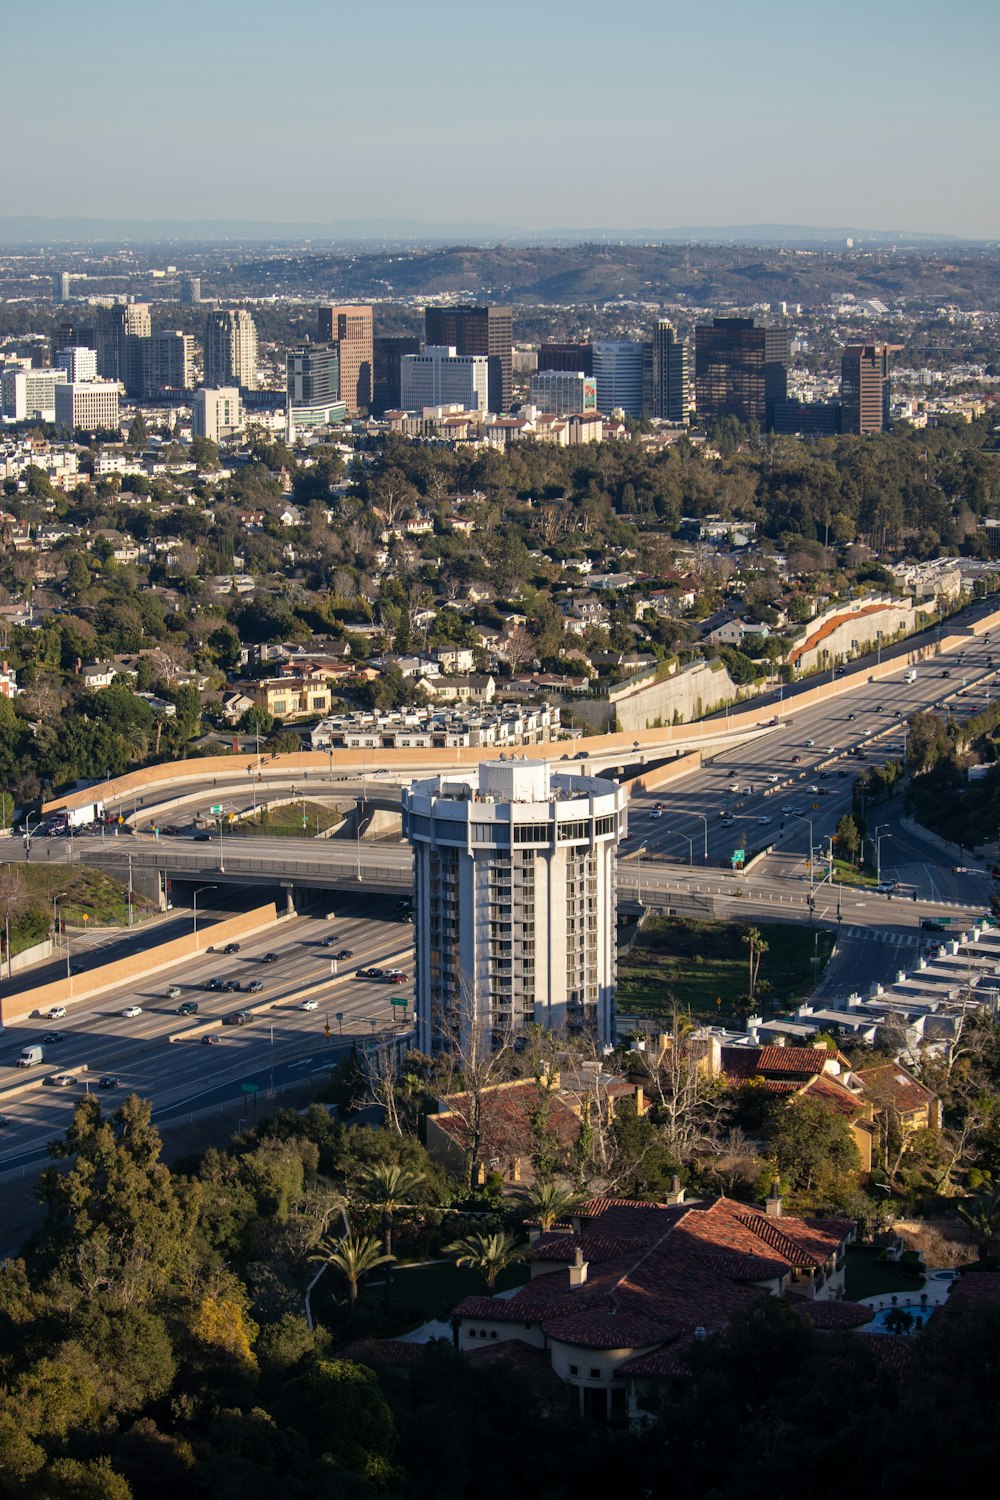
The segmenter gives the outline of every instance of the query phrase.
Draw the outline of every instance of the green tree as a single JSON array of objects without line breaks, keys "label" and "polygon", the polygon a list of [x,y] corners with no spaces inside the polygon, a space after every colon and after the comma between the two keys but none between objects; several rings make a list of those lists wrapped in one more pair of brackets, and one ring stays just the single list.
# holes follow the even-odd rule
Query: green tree
[{"label": "green tree", "polygon": [[749,1001],[753,1003],[754,995],[762,956],[769,951],[769,945],[756,927],[751,926],[742,937],[742,942],[748,946],[749,968]]},{"label": "green tree", "polygon": [[848,1121],[840,1111],[817,1099],[797,1094],[791,1101],[779,1105],[770,1119],[767,1135],[783,1180],[795,1191],[832,1201],[851,1186],[861,1165],[859,1153]]},{"label": "green tree", "polygon": [[325,1238],[310,1258],[333,1267],[339,1271],[347,1283],[349,1305],[352,1311],[356,1308],[360,1281],[378,1267],[389,1263],[394,1257],[384,1254],[375,1236],[358,1236],[353,1233],[337,1239]]},{"label": "green tree", "polygon": [[407,1202],[424,1182],[424,1174],[394,1161],[380,1161],[364,1170],[361,1180],[361,1189],[366,1199],[379,1209],[381,1214],[384,1255],[387,1261],[393,1260],[393,1245],[392,1241],[394,1216],[399,1209],[414,1206]]},{"label": "green tree", "polygon": [[837,825],[835,835],[835,842],[840,850],[849,860],[853,864],[861,843],[861,835],[856,822],[851,814],[845,814],[840,819]]},{"label": "green tree", "polygon": [[522,1212],[528,1221],[536,1221],[543,1233],[549,1232],[555,1223],[569,1219],[581,1201],[580,1194],[571,1188],[550,1180],[537,1182],[517,1194]]},{"label": "green tree", "polygon": [[507,1231],[491,1232],[473,1232],[445,1247],[445,1253],[453,1256],[458,1267],[466,1266],[481,1273],[485,1279],[488,1290],[492,1295],[498,1275],[509,1266],[523,1259],[523,1255],[517,1248],[518,1242],[516,1236]]},{"label": "green tree", "polygon": [[1000,1187],[990,1192],[982,1192],[956,1205],[957,1214],[972,1232],[975,1237],[980,1262],[988,1261],[988,1252],[1000,1229]]}]

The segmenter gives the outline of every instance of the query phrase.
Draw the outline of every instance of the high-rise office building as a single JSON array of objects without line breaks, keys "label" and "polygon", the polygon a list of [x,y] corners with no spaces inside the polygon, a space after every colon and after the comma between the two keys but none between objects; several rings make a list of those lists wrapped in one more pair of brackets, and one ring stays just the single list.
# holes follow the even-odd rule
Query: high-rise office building
[{"label": "high-rise office building", "polygon": [[786,329],[760,327],[749,318],[715,318],[711,326],[700,326],[696,328],[695,363],[696,404],[699,421],[704,424],[725,416],[733,416],[744,425],[755,421],[761,428],[769,428],[774,404],[787,400],[787,370],[789,359],[790,335]]},{"label": "high-rise office building", "polygon": [[489,358],[489,409],[497,413],[510,411],[513,392],[512,312],[510,306],[475,306],[463,304],[445,307],[429,307],[425,309],[425,341],[428,346],[453,346],[459,355],[480,355]]},{"label": "high-rise office building", "polygon": [[589,376],[593,376],[593,351],[591,343],[579,344],[560,342],[550,342],[539,345],[537,372],[556,371],[580,372]]},{"label": "high-rise office building", "polygon": [[597,410],[606,415],[619,408],[627,416],[637,419],[643,417],[647,380],[647,358],[646,347],[642,342],[620,341],[598,341],[593,344],[593,371],[597,389]]},{"label": "high-rise office building", "polygon": [[844,433],[864,435],[888,431],[890,423],[890,358],[893,346],[873,345],[846,346],[842,351],[841,372],[841,428]]},{"label": "high-rise office building", "polygon": [[26,421],[54,422],[56,418],[55,393],[57,386],[66,382],[66,374],[62,368],[27,369],[15,367],[5,369],[0,380],[0,399],[3,416],[11,420]]},{"label": "high-rise office building", "polygon": [[286,390],[290,420],[296,428],[320,426],[346,418],[346,406],[340,396],[339,344],[335,343],[320,344],[305,344],[287,352],[286,360]]},{"label": "high-rise office building", "polygon": [[241,431],[243,426],[243,414],[240,390],[234,386],[220,388],[199,388],[194,394],[192,406],[192,435],[217,443]]},{"label": "high-rise office building", "polygon": [[212,312],[206,322],[204,350],[204,383],[210,387],[223,387],[236,386],[248,390],[256,390],[258,383],[258,347],[256,326],[250,313],[244,309]]},{"label": "high-rise office building", "polygon": [[129,395],[141,396],[141,349],[138,341],[151,333],[150,311],[147,303],[115,303],[97,309],[96,340],[98,374],[102,379],[121,382]]},{"label": "high-rise office building", "polygon": [[456,404],[467,410],[485,410],[489,408],[489,361],[485,355],[459,355],[453,346],[428,346],[420,354],[403,356],[400,362],[400,407],[408,411],[419,411],[427,407]]},{"label": "high-rise office building", "polygon": [[71,295],[71,277],[69,272],[58,272],[53,277],[53,301],[63,303],[69,300]]},{"label": "high-rise office building", "polygon": [[177,330],[158,330],[140,342],[141,391],[144,396],[153,397],[170,392],[193,390],[195,341],[192,336]]},{"label": "high-rise office building", "polygon": [[399,409],[401,404],[400,361],[403,356],[420,353],[420,340],[412,336],[375,337],[373,345],[373,387],[372,414],[381,418],[386,411]]},{"label": "high-rise office building", "polygon": [[71,432],[79,428],[89,432],[117,429],[120,425],[119,384],[115,381],[93,380],[58,384],[55,389],[55,425]]},{"label": "high-rise office building", "polygon": [[180,292],[180,304],[189,306],[200,304],[201,300],[201,278],[197,276],[186,276],[181,279]]},{"label": "high-rise office building", "polygon": [[340,373],[340,395],[351,417],[370,410],[372,405],[373,355],[373,313],[370,305],[341,305],[318,308],[317,335],[320,343],[337,343],[339,347]]},{"label": "high-rise office building", "polygon": [[653,344],[653,389],[652,416],[675,423],[685,423],[689,420],[690,394],[687,342],[677,337],[676,332],[669,320],[662,319],[657,322]]},{"label": "high-rise office building", "polygon": [[550,1029],[589,1029],[601,1043],[614,1041],[616,962],[616,847],[625,830],[626,793],[613,782],[592,776],[552,772],[547,762],[511,759],[484,762],[476,771],[417,780],[403,791],[403,831],[414,850],[417,1044],[426,1053],[447,1049],[450,1037],[475,1021],[487,1032],[518,1031],[533,1022]]},{"label": "high-rise office building", "polygon": [[73,346],[59,350],[54,363],[56,367],[64,371],[66,380],[70,383],[81,381],[93,380],[98,378],[96,350],[83,346]]},{"label": "high-rise office building", "polygon": [[558,370],[548,370],[533,373],[530,379],[530,402],[542,411],[556,414],[561,416],[597,410],[597,383],[594,377],[583,373]]}]

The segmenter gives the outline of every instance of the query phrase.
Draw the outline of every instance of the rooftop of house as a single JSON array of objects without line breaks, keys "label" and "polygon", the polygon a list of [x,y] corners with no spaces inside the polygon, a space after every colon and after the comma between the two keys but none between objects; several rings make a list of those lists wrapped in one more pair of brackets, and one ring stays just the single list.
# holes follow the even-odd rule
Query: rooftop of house
[{"label": "rooftop of house", "polygon": [[886,1062],[856,1071],[855,1075],[876,1103],[891,1103],[900,1113],[904,1114],[932,1105],[936,1099],[935,1094],[920,1083],[900,1065],[894,1062]]},{"label": "rooftop of house", "polygon": [[844,1221],[783,1216],[721,1197],[705,1204],[649,1204],[610,1199],[595,1199],[578,1209],[574,1234],[543,1234],[532,1249],[540,1262],[569,1262],[565,1269],[538,1274],[515,1295],[501,1299],[467,1297],[455,1310],[456,1316],[540,1325],[549,1339],[593,1349],[648,1351],[693,1337],[698,1331],[722,1329],[737,1310],[796,1272],[819,1272],[849,1238],[853,1227]]}]

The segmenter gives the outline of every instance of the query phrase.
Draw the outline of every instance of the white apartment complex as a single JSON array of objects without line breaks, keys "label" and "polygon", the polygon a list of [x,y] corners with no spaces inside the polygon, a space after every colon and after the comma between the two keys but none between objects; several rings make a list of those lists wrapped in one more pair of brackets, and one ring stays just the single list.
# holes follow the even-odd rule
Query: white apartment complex
[{"label": "white apartment complex", "polygon": [[241,431],[243,426],[243,416],[240,392],[236,386],[216,388],[201,388],[195,392],[192,405],[192,437],[201,437],[217,443]]},{"label": "white apartment complex", "polygon": [[403,791],[403,831],[414,850],[417,1046],[427,1053],[448,1048],[449,1038],[475,1020],[489,1032],[517,1031],[534,1022],[551,1029],[590,1030],[601,1043],[614,1040],[616,960],[616,848],[626,826],[626,793],[614,783],[594,776],[552,772],[547,762],[513,758],[485,761],[474,771],[419,780]]},{"label": "white apartment complex", "polygon": [[119,405],[120,387],[117,381],[95,380],[58,384],[55,391],[55,421],[58,426],[73,430],[78,428],[90,431],[98,429],[114,429],[120,427],[120,412]]},{"label": "white apartment complex", "polygon": [[37,420],[43,422],[52,422],[56,421],[55,400],[56,385],[66,381],[66,371],[56,368],[37,369],[15,368],[5,368],[0,383],[0,395],[3,417],[13,421]]},{"label": "white apartment complex", "polygon": [[65,372],[66,382],[88,381],[98,379],[96,350],[81,346],[75,346],[57,351],[55,366]]},{"label": "white apartment complex", "polygon": [[400,390],[401,407],[407,411],[419,411],[425,408],[456,404],[468,410],[486,410],[488,406],[488,358],[483,355],[458,355],[453,346],[427,345],[421,354],[405,355],[400,360],[401,383]]}]

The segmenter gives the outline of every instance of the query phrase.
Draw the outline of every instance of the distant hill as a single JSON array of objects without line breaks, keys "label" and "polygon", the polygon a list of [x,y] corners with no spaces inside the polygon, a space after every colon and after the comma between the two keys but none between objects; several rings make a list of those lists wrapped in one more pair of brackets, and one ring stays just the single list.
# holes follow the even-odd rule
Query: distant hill
[{"label": "distant hill", "polygon": [[61,243],[261,241],[285,245],[305,240],[360,245],[386,242],[420,244],[442,243],[552,245],[596,242],[639,244],[673,243],[750,244],[765,246],[843,246],[848,236],[863,245],[925,246],[970,244],[957,236],[900,230],[873,230],[792,225],[692,226],[623,229],[592,227],[531,229],[510,225],[470,221],[435,222],[393,218],[358,218],[324,223],[309,221],[281,223],[251,220],[143,220],[75,217],[0,216],[0,243],[41,245]]}]

